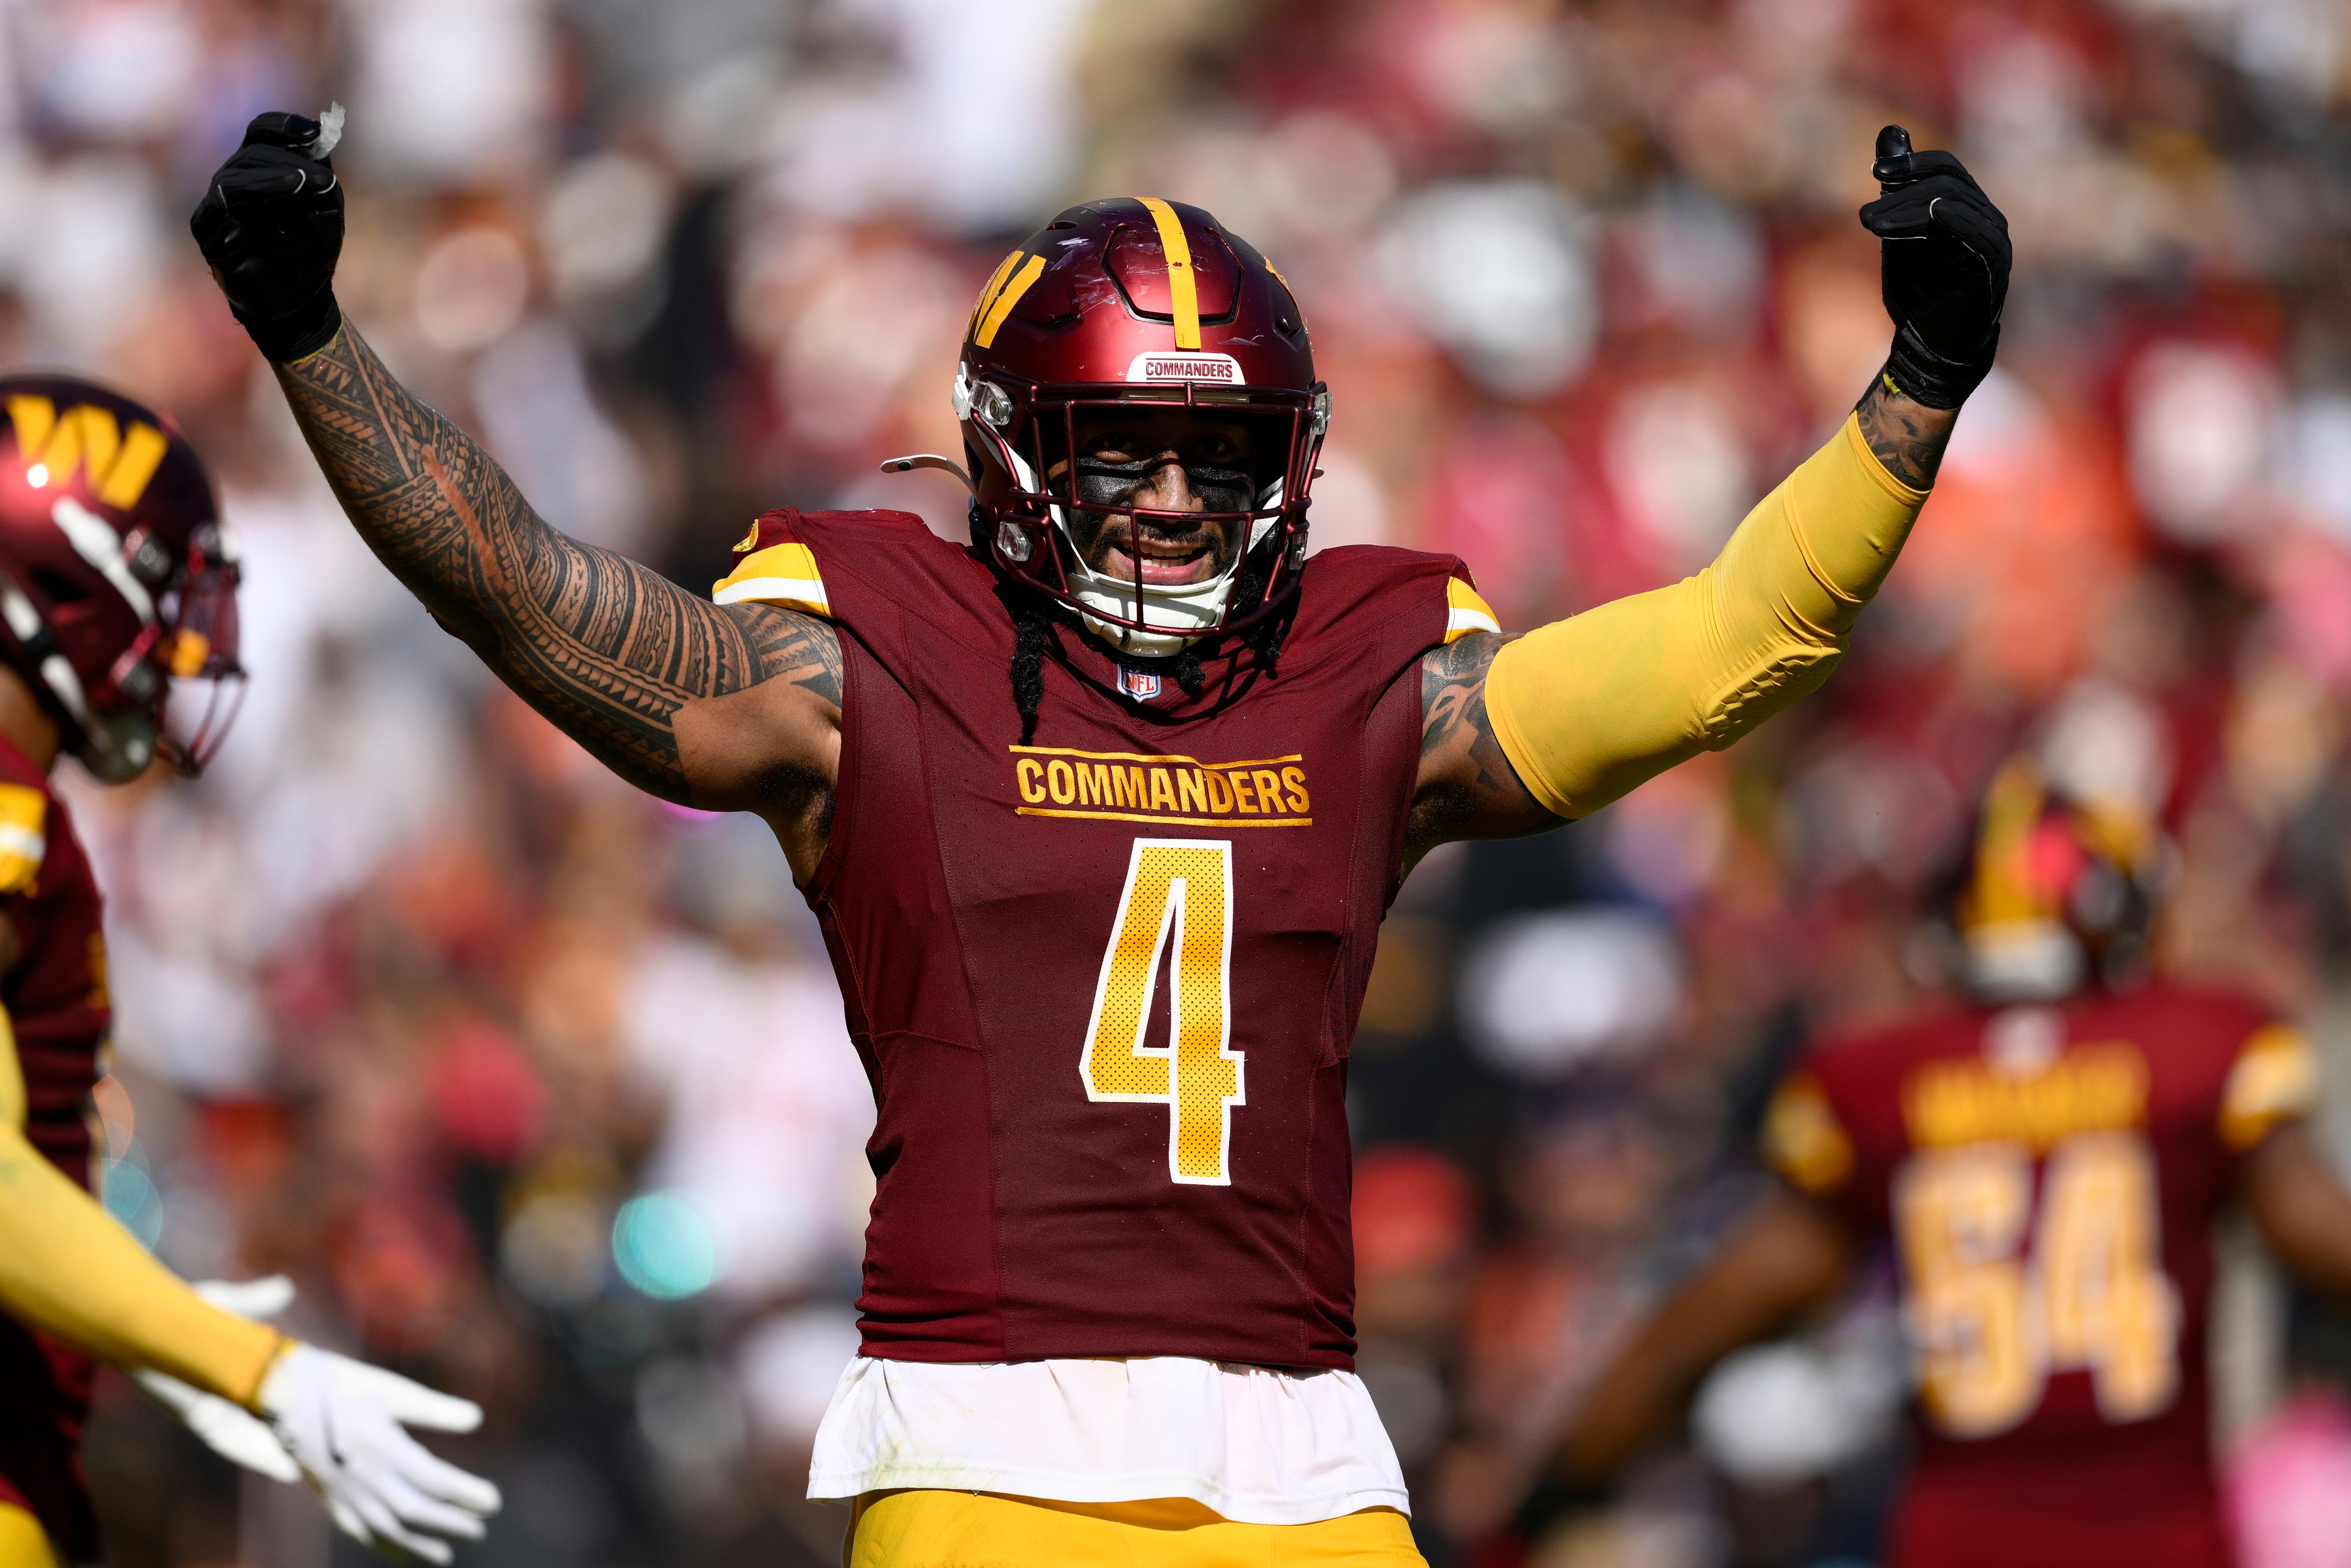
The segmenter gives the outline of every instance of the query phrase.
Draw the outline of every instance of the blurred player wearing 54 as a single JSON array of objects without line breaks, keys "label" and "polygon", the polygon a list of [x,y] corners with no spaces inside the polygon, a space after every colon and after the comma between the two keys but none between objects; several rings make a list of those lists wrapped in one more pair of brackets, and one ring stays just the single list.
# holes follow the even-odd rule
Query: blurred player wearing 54
[{"label": "blurred player wearing 54", "polygon": [[[95,1362],[121,1367],[225,1458],[281,1480],[308,1479],[341,1529],[367,1542],[445,1563],[450,1538],[476,1539],[499,1503],[496,1489],[427,1453],[401,1425],[467,1431],[481,1419],[475,1406],[286,1337],[260,1322],[291,1301],[284,1281],[188,1288],[152,1259],[94,1200],[90,1103],[110,1030],[99,890],[49,774],[66,754],[103,782],[135,780],[159,759],[185,775],[199,772],[225,733],[239,683],[235,553],[200,460],[166,419],[133,401],[75,377],[0,377],[0,1568],[33,1568],[99,1558],[97,1523],[77,1455]],[[205,681],[215,697],[191,733],[166,723],[166,695]]]},{"label": "blurred player wearing 54", "polygon": [[951,471],[972,489],[969,544],[944,543],[907,513],[767,513],[707,601],[549,528],[478,445],[399,385],[339,309],[330,285],[345,193],[313,121],[258,119],[192,218],[193,231],[360,535],[434,614],[525,698],[624,777],[665,799],[763,816],[821,922],[879,1108],[862,1336],[817,1441],[810,1495],[852,1500],[855,1563],[1415,1562],[1401,1474],[1353,1364],[1345,1070],[1383,909],[1405,872],[1438,842],[1537,832],[1593,810],[1679,759],[1728,743],[1823,680],[1910,529],[1962,399],[1991,365],[2010,258],[2000,216],[1947,154],[1889,153],[1889,200],[1872,207],[1901,336],[1851,418],[1745,521],[1713,567],[1683,583],[1507,638],[1456,559],[1371,547],[1306,553],[1314,463],[1332,412],[1298,301],[1273,263],[1200,209],[1151,197],[1072,206],[1002,261],[979,290],[951,390],[965,450],[889,462]]},{"label": "blurred player wearing 54", "polygon": [[2339,1301],[2351,1301],[2351,1200],[2302,1120],[2316,1088],[2316,1063],[2305,1040],[2245,996],[2147,978],[2144,958],[2166,847],[2144,804],[2049,775],[2068,748],[2012,758],[1991,786],[1957,922],[1966,948],[1969,998],[1862,1036],[1820,1043],[1779,1089],[1764,1130],[1764,1153],[1785,1183],[1639,1330],[1574,1420],[1521,1533],[1598,1490],[1670,1425],[1716,1361],[1835,1299],[1869,1247],[1890,1241],[1918,1369],[1917,1445],[1886,1554],[1894,1568],[2223,1568],[2231,1561],[2212,1474],[2206,1337],[2214,1272],[2211,1227],[2221,1207],[2240,1201],[2283,1263]]}]

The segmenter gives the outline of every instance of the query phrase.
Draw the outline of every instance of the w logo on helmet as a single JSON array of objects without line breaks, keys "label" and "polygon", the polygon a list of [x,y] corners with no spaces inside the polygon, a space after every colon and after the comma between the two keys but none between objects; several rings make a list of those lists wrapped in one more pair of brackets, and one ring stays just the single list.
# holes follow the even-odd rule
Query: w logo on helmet
[{"label": "w logo on helmet", "polygon": [[87,468],[90,493],[109,506],[126,510],[136,505],[169,450],[169,438],[152,424],[133,420],[127,432],[120,428],[114,412],[96,404],[76,404],[59,413],[50,397],[21,394],[7,399],[7,413],[28,484],[37,489],[71,486],[78,468]]}]

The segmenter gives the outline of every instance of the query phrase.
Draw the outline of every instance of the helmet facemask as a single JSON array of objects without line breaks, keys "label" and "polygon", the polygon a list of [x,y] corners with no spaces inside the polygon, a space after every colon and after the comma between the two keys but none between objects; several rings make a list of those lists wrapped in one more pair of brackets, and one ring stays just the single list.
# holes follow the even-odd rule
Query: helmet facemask
[{"label": "helmet facemask", "polygon": [[[1005,386],[1002,377],[972,378],[967,366],[958,378],[956,399],[977,473],[984,541],[998,567],[1077,611],[1090,630],[1122,653],[1147,658],[1171,657],[1202,636],[1248,628],[1276,609],[1294,588],[1303,562],[1311,479],[1328,417],[1329,393],[1207,388],[1193,382],[1111,389],[1100,384]],[[1245,436],[1246,457],[1238,463],[1178,455],[1199,510],[1135,506],[1133,494],[1165,464],[1157,450],[1114,463],[1087,453],[1092,433],[1105,424],[1137,416],[1165,426],[1165,411],[1191,412],[1202,424],[1237,427]],[[1190,582],[1151,581],[1136,535],[1207,532],[1222,553],[1212,574]],[[1103,541],[1126,537],[1124,570],[1097,566]],[[1244,603],[1237,591],[1246,576],[1262,584]],[[1257,573],[1243,570],[1253,557],[1262,563]]]},{"label": "helmet facemask", "polygon": [[[175,562],[141,529],[133,531],[108,554],[108,586],[139,622],[139,629],[110,662],[103,653],[118,636],[110,613],[89,599],[52,603],[37,584],[20,583],[0,565],[0,619],[16,646],[17,659],[64,726],[68,749],[100,782],[122,784],[137,778],[158,758],[184,777],[199,776],[225,739],[242,701],[246,674],[238,662],[237,560],[226,529],[217,523],[202,525],[191,537],[185,560]],[[79,668],[100,668],[97,679],[85,681]]]},{"label": "helmet facemask", "polygon": [[200,775],[224,742],[243,703],[247,674],[239,662],[240,623],[236,593],[242,573],[231,531],[223,523],[195,530],[184,572],[164,603],[156,658],[172,679],[161,716],[158,751],[167,764],[187,778]]}]

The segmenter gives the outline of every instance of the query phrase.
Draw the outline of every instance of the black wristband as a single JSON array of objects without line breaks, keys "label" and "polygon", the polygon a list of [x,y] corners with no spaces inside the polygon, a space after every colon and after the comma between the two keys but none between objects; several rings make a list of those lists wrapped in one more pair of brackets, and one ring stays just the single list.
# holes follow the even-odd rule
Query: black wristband
[{"label": "black wristband", "polygon": [[1925,406],[1940,410],[1958,409],[1991,371],[1999,341],[1999,329],[1996,324],[1980,356],[1966,361],[1955,361],[1933,352],[1910,325],[1898,328],[1881,377],[1899,393]]},{"label": "black wristband", "polygon": [[329,344],[341,327],[342,316],[329,287],[291,313],[256,320],[233,308],[233,312],[265,357],[274,362],[285,363],[303,359]]}]

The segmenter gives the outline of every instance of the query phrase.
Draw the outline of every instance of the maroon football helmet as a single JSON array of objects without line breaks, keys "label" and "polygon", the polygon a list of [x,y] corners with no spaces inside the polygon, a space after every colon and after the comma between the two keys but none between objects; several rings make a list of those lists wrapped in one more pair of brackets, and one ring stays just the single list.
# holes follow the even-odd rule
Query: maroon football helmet
[{"label": "maroon football helmet", "polygon": [[[1293,591],[1304,559],[1310,488],[1331,405],[1327,390],[1316,378],[1304,319],[1284,279],[1259,252],[1196,206],[1147,198],[1103,200],[1069,208],[1001,263],[977,299],[963,347],[954,398],[965,441],[978,539],[999,571],[1077,611],[1114,643],[1146,655],[1173,653],[1192,638],[1250,625]],[[1143,402],[1179,405],[1248,429],[1253,455],[1240,508],[1187,514],[1105,504],[1084,498],[1074,453],[1081,418]],[[1076,513],[1228,523],[1243,534],[1224,571],[1208,582],[1174,587],[1132,580],[1106,577],[1081,560],[1068,524]],[[945,460],[906,458],[884,465],[895,470]]]},{"label": "maroon football helmet", "polygon": [[[96,777],[113,783],[134,778],[158,755],[184,774],[199,773],[225,737],[242,693],[235,595],[239,565],[200,458],[171,421],[141,404],[88,381],[61,373],[0,377],[0,404],[7,416],[0,435],[0,653],[25,677],[64,728],[67,746]],[[164,709],[174,678],[210,683],[187,737],[173,734]]]}]

